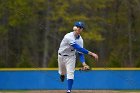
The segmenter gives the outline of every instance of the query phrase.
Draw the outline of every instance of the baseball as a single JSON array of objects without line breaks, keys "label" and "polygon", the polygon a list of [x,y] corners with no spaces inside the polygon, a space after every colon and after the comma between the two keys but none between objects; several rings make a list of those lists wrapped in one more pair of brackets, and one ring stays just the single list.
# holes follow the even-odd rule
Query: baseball
[{"label": "baseball", "polygon": [[73,30],[76,31],[77,29],[76,25],[75,27],[74,25]]}]

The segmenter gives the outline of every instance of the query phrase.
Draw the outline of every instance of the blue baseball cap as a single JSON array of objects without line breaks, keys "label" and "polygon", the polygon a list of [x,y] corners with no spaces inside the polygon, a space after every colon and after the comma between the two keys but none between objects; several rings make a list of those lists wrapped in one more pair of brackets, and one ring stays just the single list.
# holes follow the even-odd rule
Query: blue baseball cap
[{"label": "blue baseball cap", "polygon": [[80,21],[77,22],[76,23],[75,21],[74,26],[79,27],[84,29],[85,27],[84,23]]}]

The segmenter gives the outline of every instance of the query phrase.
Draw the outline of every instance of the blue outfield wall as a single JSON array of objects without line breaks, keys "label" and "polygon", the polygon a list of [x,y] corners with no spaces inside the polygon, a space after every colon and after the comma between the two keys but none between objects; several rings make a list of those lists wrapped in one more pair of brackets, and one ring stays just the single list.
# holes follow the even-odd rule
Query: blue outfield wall
[{"label": "blue outfield wall", "polygon": [[[140,90],[140,70],[94,70],[86,72],[82,72],[77,70],[75,72],[75,79],[73,87],[73,89],[88,90],[95,90],[93,89],[104,90]],[[60,82],[59,77],[57,70],[0,70],[0,90],[55,90],[53,89],[61,90],[66,89],[67,85],[67,83],[66,79],[64,83]]]}]

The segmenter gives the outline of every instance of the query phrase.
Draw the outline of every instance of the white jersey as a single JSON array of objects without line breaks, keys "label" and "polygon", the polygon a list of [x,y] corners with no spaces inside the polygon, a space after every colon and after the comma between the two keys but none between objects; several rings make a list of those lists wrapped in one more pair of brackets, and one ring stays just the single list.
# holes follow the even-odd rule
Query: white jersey
[{"label": "white jersey", "polygon": [[74,34],[74,32],[71,32],[66,34],[61,42],[58,52],[59,53],[63,55],[69,55],[67,56],[75,55],[76,51],[71,45],[75,43],[82,47],[83,49],[83,40],[81,36],[79,34],[79,38],[76,38]]}]

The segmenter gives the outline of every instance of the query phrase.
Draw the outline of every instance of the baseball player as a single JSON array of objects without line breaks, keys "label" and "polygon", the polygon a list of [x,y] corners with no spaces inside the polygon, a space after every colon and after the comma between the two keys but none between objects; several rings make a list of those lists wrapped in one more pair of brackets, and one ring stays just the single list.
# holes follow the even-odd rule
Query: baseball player
[{"label": "baseball player", "polygon": [[71,91],[74,79],[75,64],[76,62],[76,53],[78,53],[80,61],[82,64],[84,69],[89,69],[89,67],[85,62],[84,54],[86,54],[90,55],[96,59],[94,60],[98,60],[98,55],[84,48],[83,47],[83,40],[81,36],[80,35],[80,34],[83,30],[85,27],[84,28],[84,23],[82,22],[75,22],[74,26],[73,27],[73,32],[68,33],[66,34],[61,42],[58,52],[58,65],[59,71],[58,71],[60,75],[60,80],[63,82],[65,78],[65,74],[67,77],[67,85],[68,83],[67,92],[65,93],[71,93]]}]

